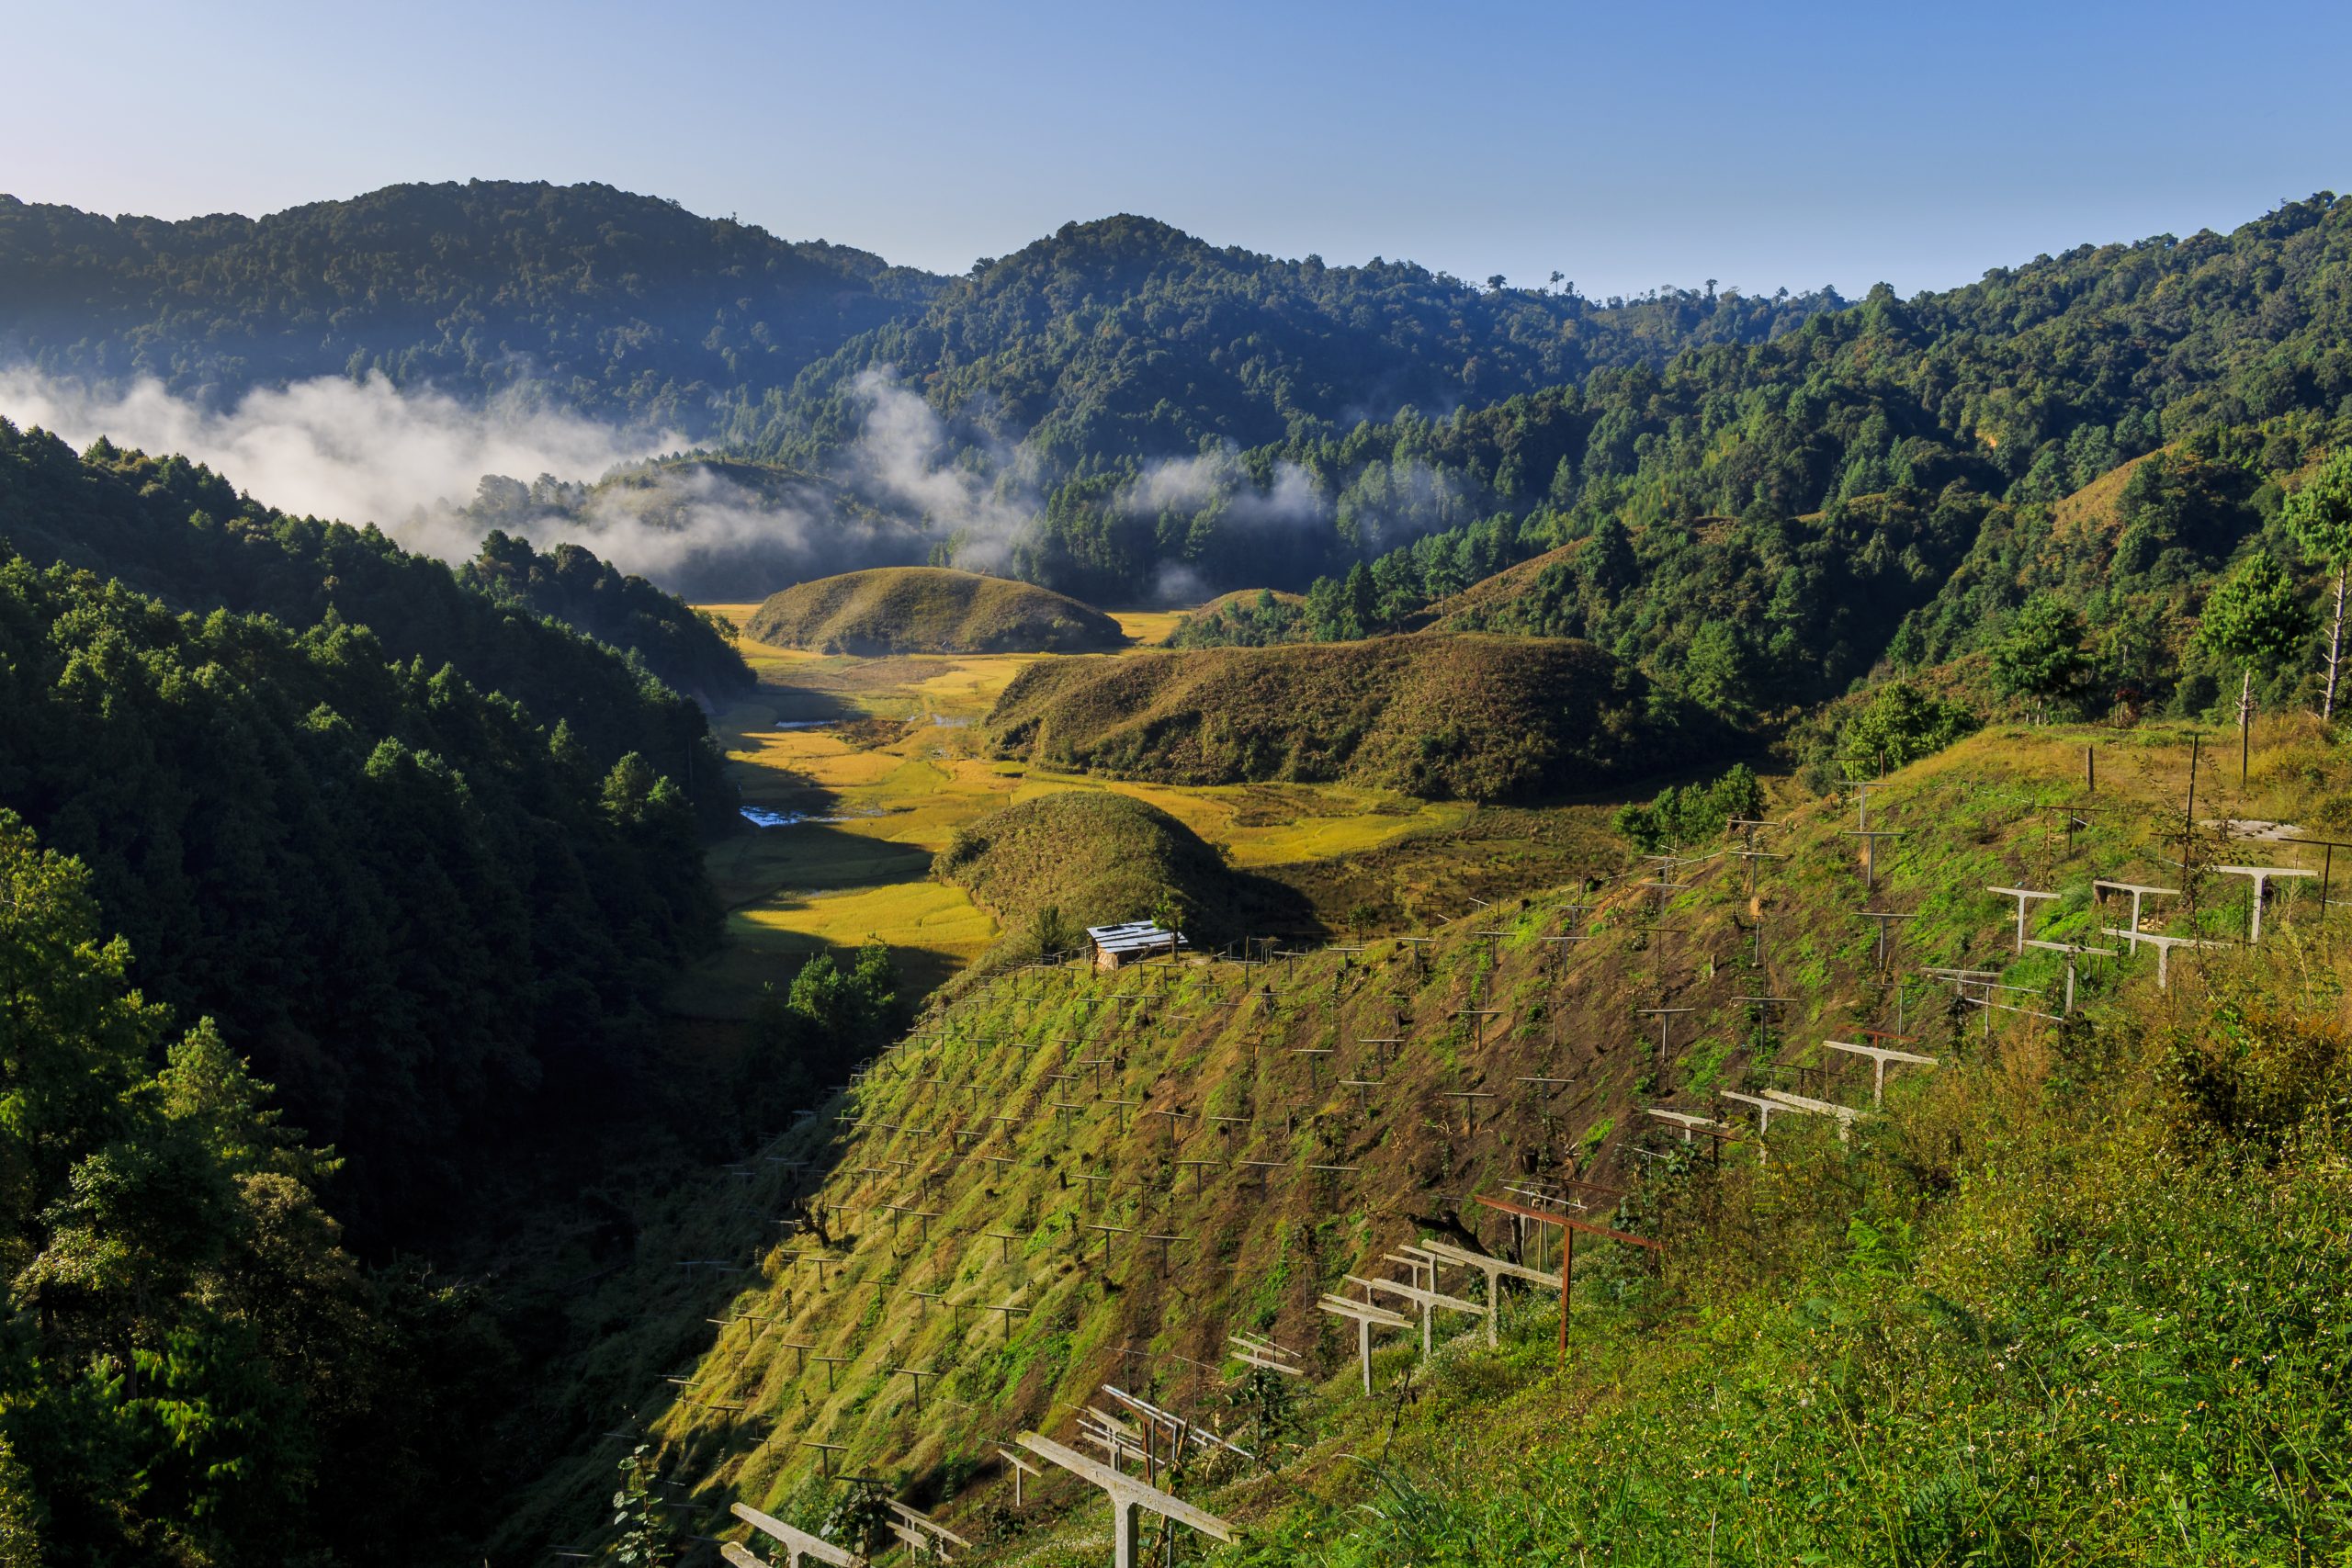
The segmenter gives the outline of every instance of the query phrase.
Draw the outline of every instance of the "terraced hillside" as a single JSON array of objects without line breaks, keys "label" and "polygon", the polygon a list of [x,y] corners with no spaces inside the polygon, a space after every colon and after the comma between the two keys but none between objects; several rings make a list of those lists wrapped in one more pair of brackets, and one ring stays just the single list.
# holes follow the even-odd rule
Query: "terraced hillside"
[{"label": "terraced hillside", "polygon": [[940,568],[876,568],[799,583],[769,597],[752,616],[744,628],[752,637],[775,646],[874,658],[899,654],[983,654],[1018,652],[1081,652],[1117,648],[1126,640],[1115,619],[1065,595],[1022,582]]},{"label": "terraced hillside", "polygon": [[[2290,1261],[2248,1280],[2212,1331],[2237,1348],[2271,1335],[2298,1380],[2269,1404],[2320,1489],[2273,1486],[2219,1401],[2245,1355],[2171,1379],[2159,1330],[2199,1270],[2117,1260],[2119,1211],[2094,1183],[2160,1170],[2165,1206],[2211,1220],[2201,1273],[2229,1277],[2275,1229],[2243,1216],[2324,1201],[2291,1163],[2213,1187],[2192,1152],[2228,1098],[2234,1128],[2301,1125],[2278,1078],[2255,1096],[2245,1062],[2316,1061],[2352,1091],[2352,1049],[2288,1043],[2204,1055],[2205,1024],[2264,978],[2327,961],[2316,903],[2288,883],[2260,949],[2245,949],[2246,883],[2217,863],[2318,863],[2318,850],[2184,831],[2185,734],[2003,729],[1914,765],[1868,792],[1874,878],[1849,804],[1782,799],[1781,828],[1463,916],[1421,937],[1094,973],[1039,967],[950,987],[901,1043],[722,1178],[639,1215],[636,1256],[573,1293],[565,1311],[627,1328],[560,1404],[574,1425],[624,1420],[515,1521],[514,1547],[593,1540],[614,1456],[639,1436],[653,1445],[681,1533],[739,1536],[732,1501],[841,1536],[864,1475],[1005,1562],[1101,1560],[1101,1494],[1066,1481],[1032,1482],[1016,1509],[999,1448],[1025,1427],[1059,1438],[1144,1420],[1100,1391],[1107,1383],[1214,1427],[1256,1457],[1193,1455],[1160,1479],[1245,1531],[1229,1562],[1530,1561],[1628,1548],[1633,1561],[1949,1561],[1993,1530],[2011,1561],[2048,1561],[2070,1530],[2112,1544],[2165,1526],[2154,1466],[2200,1453],[2232,1509],[2284,1511],[2322,1540],[2343,1469],[2311,1448],[2334,1352],[2271,1309],[2343,1277],[2346,1226],[2303,1214]],[[1474,1316],[1442,1311],[1430,1363],[1412,1332],[1376,1335],[1373,1402],[1356,1394],[1355,1329],[1317,1303],[1422,1239],[1554,1269],[1557,1255],[1479,1199],[1498,1198],[1666,1243],[1655,1260],[1611,1244],[1579,1247],[1564,1382],[1550,1374],[1559,1315],[1542,1292],[1507,1298],[1494,1350]],[[2238,792],[2207,759],[2197,795],[2221,818],[2337,811],[2352,774],[2334,752],[2287,738]],[[2137,930],[2210,942],[2173,953],[2162,993],[2148,950],[2111,961],[2015,944],[2013,886],[2052,891],[2030,914],[2037,941],[2117,947],[2122,904],[2093,905],[2092,877],[2170,886],[2185,846],[2188,898],[2151,901]],[[1939,1066],[1893,1068],[1874,1114],[1871,1063],[1821,1045],[1877,1029]],[[1723,1090],[1859,1107],[1850,1134],[1784,1100],[1761,1145]],[[1250,1374],[1229,1356],[1237,1331],[1295,1351],[1304,1377]],[[2039,1524],[2033,1474],[2090,1488],[2067,1520]],[[1959,1419],[2000,1465],[1949,1478]],[[1818,1402],[1883,1427],[1864,1435],[1805,1412]],[[2134,1424],[2071,1391],[2098,1377]],[[2084,744],[2100,747],[2097,797],[2083,798]],[[2146,1100],[2146,1115],[2118,1124],[2110,1089]],[[1927,1544],[1910,1557],[1871,1547],[1898,1529]],[[2161,1086],[2199,1062],[2186,1111]],[[1476,1275],[1447,1270],[1445,1292],[1477,1299]],[[1926,966],[1973,972],[1959,990]]]},{"label": "terraced hillside", "polygon": [[1396,789],[1422,798],[1490,800],[1568,793],[1673,767],[1697,755],[1702,738],[1652,716],[1642,679],[1600,649],[1570,639],[1396,637],[1338,644],[1151,651],[1115,660],[1066,660],[1028,668],[1007,687],[988,717],[988,736],[1000,755],[1065,769],[1183,784],[1334,781]]}]

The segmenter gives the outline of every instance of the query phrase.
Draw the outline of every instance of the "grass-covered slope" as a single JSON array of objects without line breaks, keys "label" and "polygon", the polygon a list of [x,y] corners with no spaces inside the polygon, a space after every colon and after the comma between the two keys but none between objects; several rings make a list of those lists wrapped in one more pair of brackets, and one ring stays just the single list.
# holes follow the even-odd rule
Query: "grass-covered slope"
[{"label": "grass-covered slope", "polygon": [[1046,908],[1057,909],[1071,933],[1083,927],[1153,918],[1156,911],[1171,908],[1194,945],[1220,943],[1245,935],[1254,918],[1260,930],[1300,931],[1313,922],[1303,900],[1263,880],[1237,874],[1185,824],[1150,804],[1112,791],[1088,789],[1057,793],[1012,806],[961,829],[934,862],[934,874],[965,887],[1021,940]]},{"label": "grass-covered slope", "polygon": [[1671,764],[1686,754],[1691,739],[1650,716],[1644,682],[1600,649],[1569,640],[1403,637],[1341,644],[1142,652],[1114,660],[1065,660],[1032,667],[1011,682],[988,719],[989,737],[1001,753],[1051,765],[1173,784],[1340,781],[1434,798],[1491,800],[1577,791]]},{"label": "grass-covered slope", "polygon": [[1126,640],[1114,619],[1078,601],[1026,583],[950,570],[910,567],[868,570],[799,583],[768,598],[745,626],[746,633],[767,645],[867,657],[909,653],[957,654],[1089,651],[1121,647]]},{"label": "grass-covered slope", "polygon": [[[1102,1558],[1101,1494],[1051,1476],[1017,1509],[996,1447],[1027,1426],[1065,1440],[1108,1382],[1218,1427],[1257,1458],[1191,1459],[1166,1484],[1241,1527],[1222,1564],[1862,1563],[2327,1562],[2352,1545],[2345,1430],[2352,1338],[2339,1296],[2352,1260],[2352,1046],[2341,1013],[2347,973],[2311,898],[2272,911],[2261,950],[2243,950],[2244,885],[2202,869],[2245,852],[2199,835],[2196,910],[2150,921],[2221,945],[2176,957],[2164,992],[2148,953],[2083,974],[2071,1023],[1961,1007],[1917,966],[1956,964],[1997,974],[2014,1005],[2056,1013],[2065,977],[2059,954],[2012,952],[2008,885],[2059,889],[2036,934],[2097,941],[2092,875],[2160,880],[2178,840],[2187,737],[2004,729],[1901,772],[1871,801],[1872,824],[1903,829],[1868,886],[1838,803],[1796,803],[1752,893],[1740,861],[1702,850],[1656,907],[1644,868],[1600,886],[1476,911],[1414,947],[1384,942],[1254,968],[1204,964],[1111,976],[1028,971],[944,998],[898,1052],[752,1162],[645,1215],[639,1258],[568,1305],[582,1321],[628,1325],[561,1399],[583,1438],[579,1462],[516,1510],[509,1553],[600,1540],[613,1461],[641,1435],[652,1441],[673,1536],[738,1534],[736,1499],[844,1540],[846,1487],[822,1478],[820,1454],[943,1518],[996,1562],[1062,1566]],[[1512,1187],[1586,1193],[1588,1218],[1664,1243],[1655,1260],[1589,1237],[1578,1243],[1566,1375],[1555,1376],[1555,1297],[1508,1292],[1496,1349],[1475,1319],[1441,1313],[1430,1361],[1411,1331],[1376,1336],[1375,1400],[1357,1394],[1353,1330],[1315,1303],[1421,1236],[1511,1251],[1510,1227],[1470,1200]],[[1817,1043],[1896,1024],[1898,974],[1902,1027],[1940,1066],[1892,1071],[1884,1107],[1841,1143],[1824,1121],[1776,1115],[1763,1160],[1747,1121],[1712,1090],[1776,1087],[1868,1108],[1870,1066]],[[2352,786],[2342,755],[2301,740],[2257,759],[2251,790],[2199,780],[2218,816],[2316,818]],[[1226,1342],[1244,1329],[1301,1353],[1301,1382],[1240,1377]],[[2084,741],[2104,741],[2099,812],[2070,836],[2048,808],[2076,797]],[[1720,1156],[1639,1113],[1649,1104],[1743,1122]],[[1913,914],[1883,970],[1863,908]],[[1657,1052],[1651,1006],[1684,1008]],[[619,1408],[638,1413],[625,1435],[593,1444]],[[773,1213],[806,1222],[779,1245]]]}]

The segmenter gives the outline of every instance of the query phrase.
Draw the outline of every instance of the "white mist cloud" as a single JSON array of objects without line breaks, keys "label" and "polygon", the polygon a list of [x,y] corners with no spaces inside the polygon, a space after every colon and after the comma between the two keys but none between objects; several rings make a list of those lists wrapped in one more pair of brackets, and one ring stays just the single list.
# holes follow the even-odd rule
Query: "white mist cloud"
[{"label": "white mist cloud", "polygon": [[453,497],[467,498],[485,473],[592,479],[620,464],[674,449],[683,443],[673,433],[623,430],[571,413],[506,399],[476,408],[432,389],[402,390],[377,373],[364,381],[322,378],[252,391],[224,413],[175,396],[151,378],[120,390],[102,390],[21,367],[0,371],[0,412],[21,424],[41,424],[78,447],[99,436],[156,455],[180,453],[211,467],[241,489],[276,508],[359,524],[374,521],[397,536],[411,514]]},{"label": "white mist cloud", "polygon": [[[19,367],[0,370],[0,417],[49,429],[79,448],[102,434],[121,446],[192,457],[268,506],[357,524],[374,522],[406,547],[456,562],[473,555],[486,525],[463,510],[486,475],[586,483],[684,445],[676,433],[619,426],[514,397],[475,407],[435,389],[401,389],[379,374],[359,382],[327,377],[251,392],[224,412],[174,394],[153,378],[106,389]],[[807,576],[922,559],[929,543],[922,529],[846,511],[820,485],[778,481],[755,491],[689,464],[598,490],[582,504],[537,509],[496,521],[544,548],[576,542],[619,567],[695,597],[758,598]],[[922,400],[879,378],[871,388],[866,428],[843,462],[843,482],[891,511],[935,519],[940,529],[969,528],[981,558],[1001,561],[1029,511],[991,492],[980,476],[945,466],[946,430]]]},{"label": "white mist cloud", "polygon": [[865,411],[860,434],[845,455],[838,473],[842,481],[884,505],[910,511],[936,534],[959,535],[956,563],[968,570],[996,571],[1009,564],[1012,543],[1044,508],[1034,483],[1034,465],[1025,450],[993,446],[977,450],[978,466],[968,463],[947,424],[925,400],[898,381],[893,369],[885,366],[863,371],[853,386]]},{"label": "white mist cloud", "polygon": [[1283,528],[1328,524],[1333,508],[1306,468],[1284,458],[1275,461],[1271,487],[1261,491],[1251,480],[1234,452],[1228,449],[1188,457],[1156,460],[1147,465],[1124,499],[1131,514],[1150,515],[1164,511],[1197,511],[1223,500],[1222,520],[1244,526]]},{"label": "white mist cloud", "polygon": [[[475,406],[431,389],[401,389],[377,374],[361,382],[327,377],[251,392],[224,412],[174,394],[153,378],[121,388],[97,388],[22,367],[0,368],[0,416],[49,429],[79,448],[99,436],[153,454],[179,453],[208,465],[258,501],[286,511],[379,525],[407,547],[457,562],[472,555],[489,525],[525,535],[542,549],[568,540],[691,598],[752,600],[809,576],[924,559],[936,541],[953,539],[957,566],[1001,573],[1044,504],[1034,453],[976,433],[977,422],[951,424],[886,367],[865,371],[853,386],[861,414],[859,432],[821,482],[771,475],[744,485],[695,463],[644,468],[594,490],[490,517],[467,510],[483,477],[550,478],[579,488],[684,445],[675,432],[619,426],[515,396]],[[1140,515],[1215,508],[1220,529],[1292,548],[1306,530],[1329,526],[1335,508],[1305,468],[1283,461],[1261,491],[1230,449],[1148,463],[1119,504]],[[1207,570],[1170,568],[1157,587],[1163,601],[1196,599],[1241,563]]]}]

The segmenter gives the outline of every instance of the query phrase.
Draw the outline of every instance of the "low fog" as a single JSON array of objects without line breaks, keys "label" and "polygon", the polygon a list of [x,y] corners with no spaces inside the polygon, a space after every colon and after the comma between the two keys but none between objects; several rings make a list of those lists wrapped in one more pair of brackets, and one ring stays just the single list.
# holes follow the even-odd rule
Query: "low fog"
[{"label": "low fog", "polygon": [[[676,431],[614,426],[518,394],[474,406],[431,389],[399,389],[379,374],[360,381],[327,377],[251,393],[225,411],[175,394],[153,378],[105,390],[20,366],[0,370],[0,417],[51,431],[80,449],[99,436],[154,455],[178,453],[207,465],[255,500],[288,512],[378,525],[407,547],[456,562],[470,557],[492,527],[526,536],[542,550],[569,540],[694,601],[753,600],[810,576],[944,558],[969,570],[1009,572],[1016,543],[1045,510],[1032,454],[950,428],[924,400],[877,368],[854,383],[865,411],[859,435],[827,475],[810,478],[749,464],[681,459],[684,440]],[[1335,508],[1304,468],[1282,462],[1261,491],[1231,450],[1148,462],[1118,502],[1130,514],[1213,513],[1224,578],[1239,564],[1291,573],[1327,548]],[[1233,583],[1170,564],[1150,587],[1163,603],[1193,603]]]},{"label": "low fog", "polygon": [[[153,454],[180,453],[207,465],[258,501],[288,512],[378,525],[407,547],[455,561],[471,557],[488,526],[524,534],[543,549],[566,539],[691,598],[755,598],[809,575],[924,559],[934,542],[954,537],[960,565],[1000,570],[1039,502],[1025,485],[996,483],[952,462],[957,447],[930,406],[875,371],[858,383],[869,409],[864,432],[837,473],[822,483],[763,471],[699,464],[648,466],[685,445],[675,431],[620,428],[515,396],[475,407],[435,390],[396,388],[379,374],[360,381],[328,377],[253,392],[224,412],[174,394],[152,378],[107,391],[22,367],[0,370],[0,416],[49,429],[79,448],[99,436]],[[509,477],[543,503],[512,508],[513,487],[484,483],[486,475]]]}]

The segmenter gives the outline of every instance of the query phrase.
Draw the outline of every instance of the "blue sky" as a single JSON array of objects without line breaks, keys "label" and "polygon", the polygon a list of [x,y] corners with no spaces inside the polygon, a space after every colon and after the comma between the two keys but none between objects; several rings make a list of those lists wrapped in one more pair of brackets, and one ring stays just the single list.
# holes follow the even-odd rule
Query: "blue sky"
[{"label": "blue sky", "polygon": [[1009,251],[1070,220],[1143,211],[1222,243],[1337,262],[1403,256],[1465,276],[1538,284],[1556,267],[1593,296],[1713,278],[1743,288],[1936,288],[2069,244],[2231,226],[2287,198],[2350,184],[2352,6],[2029,6],[1145,5],[421,4],[390,6],[94,5],[8,7],[8,89],[0,95],[0,192],[118,213],[261,212],[404,180],[487,177],[601,180],[802,238],[824,237],[943,271]]}]

